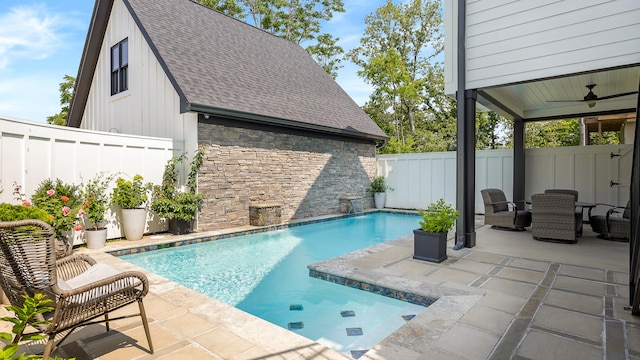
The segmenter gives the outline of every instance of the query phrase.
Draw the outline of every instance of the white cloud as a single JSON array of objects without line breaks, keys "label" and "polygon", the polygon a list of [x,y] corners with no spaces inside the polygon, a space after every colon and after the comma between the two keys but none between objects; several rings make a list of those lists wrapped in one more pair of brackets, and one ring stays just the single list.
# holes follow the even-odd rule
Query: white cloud
[{"label": "white cloud", "polygon": [[0,14],[0,22],[2,25],[0,28],[0,70],[7,67],[12,63],[18,62],[22,59],[42,59],[46,58],[55,52],[61,44],[62,38],[57,32],[63,24],[63,20],[60,16],[48,14],[45,8],[41,6],[31,7],[22,7],[11,8],[8,13]]}]

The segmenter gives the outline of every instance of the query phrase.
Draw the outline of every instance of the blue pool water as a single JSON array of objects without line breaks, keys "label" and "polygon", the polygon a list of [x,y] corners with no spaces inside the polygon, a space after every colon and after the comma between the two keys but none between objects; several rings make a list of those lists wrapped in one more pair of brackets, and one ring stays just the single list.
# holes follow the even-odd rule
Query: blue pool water
[{"label": "blue pool water", "polygon": [[409,234],[417,227],[419,217],[400,214],[375,213],[366,215],[293,227],[287,229],[237,237],[185,246],[121,256],[123,259],[214,298],[345,353],[369,349],[405,323],[407,317],[420,313],[424,307],[309,277],[307,265]]}]

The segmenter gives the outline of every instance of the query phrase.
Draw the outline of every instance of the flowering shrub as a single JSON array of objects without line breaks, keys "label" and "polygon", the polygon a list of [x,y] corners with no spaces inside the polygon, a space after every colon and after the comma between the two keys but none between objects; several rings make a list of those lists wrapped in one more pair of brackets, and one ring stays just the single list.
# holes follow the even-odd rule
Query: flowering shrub
[{"label": "flowering shrub", "polygon": [[108,210],[110,202],[110,195],[107,191],[113,176],[105,176],[104,173],[98,173],[96,177],[88,181],[82,188],[83,205],[79,215],[84,215],[86,219],[90,220],[94,229],[102,229],[106,211]]},{"label": "flowering shrub", "polygon": [[79,195],[79,190],[78,186],[63,183],[60,179],[53,180],[48,179],[41,182],[32,197],[32,201],[33,205],[44,210],[48,213],[57,237],[62,238],[62,232],[71,230],[72,228],[78,231],[83,229],[79,224],[78,219],[83,212],[81,199]]}]

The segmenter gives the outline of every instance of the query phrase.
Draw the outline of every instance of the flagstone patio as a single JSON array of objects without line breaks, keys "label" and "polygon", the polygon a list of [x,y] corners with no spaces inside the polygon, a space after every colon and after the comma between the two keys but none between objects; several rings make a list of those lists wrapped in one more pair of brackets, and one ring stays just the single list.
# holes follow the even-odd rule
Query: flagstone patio
[{"label": "flagstone patio", "polygon": [[[530,231],[520,232],[494,230],[485,225],[477,229],[477,247],[452,251],[453,240],[449,240],[448,259],[439,264],[412,259],[412,235],[309,266],[314,270],[394,289],[440,299],[365,354],[360,359],[629,359],[640,359],[640,342],[631,340],[640,338],[640,319],[624,309],[628,302],[629,244],[598,239],[587,227],[577,244],[548,243],[532,240]],[[63,344],[58,355],[79,359],[146,359],[179,358],[216,359],[346,359],[345,355],[141,269],[149,276],[151,293],[144,299],[156,354],[150,355],[139,317],[114,322],[111,332],[106,332],[103,325],[95,325],[82,329]],[[140,269],[102,251],[81,249],[96,259],[126,269]],[[152,236],[135,243],[136,246],[174,241],[188,237]],[[108,242],[108,252],[131,245],[129,241]],[[31,344],[28,351],[41,351],[42,344]]]}]

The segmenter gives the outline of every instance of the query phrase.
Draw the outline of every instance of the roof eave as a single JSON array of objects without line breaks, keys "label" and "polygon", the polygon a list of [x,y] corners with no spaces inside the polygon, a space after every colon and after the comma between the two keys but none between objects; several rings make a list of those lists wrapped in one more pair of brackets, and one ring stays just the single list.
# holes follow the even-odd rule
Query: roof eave
[{"label": "roof eave", "polygon": [[292,120],[272,117],[226,109],[190,103],[188,107],[190,111],[199,112],[223,117],[234,118],[243,121],[265,124],[275,126],[328,134],[338,135],[353,138],[363,139],[375,141],[386,141],[390,138],[385,135],[380,135],[345,129],[341,129],[303,122]]},{"label": "roof eave", "polygon": [[100,51],[106,30],[114,0],[96,0],[93,11],[78,70],[73,95],[70,106],[66,125],[72,127],[80,127],[82,118],[87,102],[91,85],[97,64]]}]

